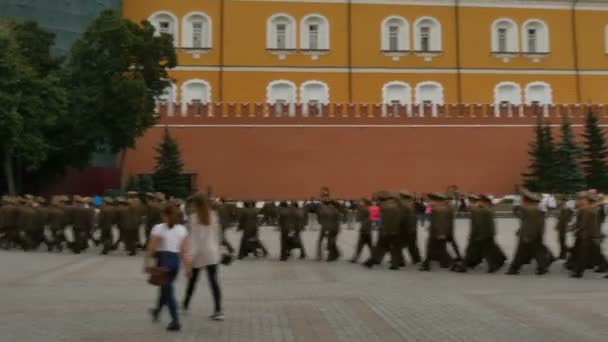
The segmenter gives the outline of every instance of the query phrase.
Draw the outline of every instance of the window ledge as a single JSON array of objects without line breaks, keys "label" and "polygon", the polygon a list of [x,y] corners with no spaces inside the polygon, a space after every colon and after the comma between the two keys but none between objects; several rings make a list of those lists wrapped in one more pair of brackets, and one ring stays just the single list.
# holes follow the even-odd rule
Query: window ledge
[{"label": "window ledge", "polygon": [[279,60],[285,60],[287,55],[292,55],[296,53],[297,53],[297,49],[283,49],[271,48],[267,48],[267,52],[278,57]]},{"label": "window ledge", "polygon": [[423,57],[425,61],[429,62],[432,61],[433,58],[438,57],[442,55],[442,51],[440,50],[432,51],[422,51],[416,50],[418,51],[414,51],[417,57],[418,56]]},{"label": "window ledge", "polygon": [[504,63],[507,63],[513,58],[519,57],[521,55],[520,52],[516,51],[492,51],[492,53],[491,53],[493,57],[501,59]]},{"label": "window ledge", "polygon": [[527,58],[529,58],[533,60],[533,62],[537,63],[540,62],[541,59],[546,58],[551,54],[548,52],[537,52],[533,53],[527,52],[523,52],[523,55]]},{"label": "window ledge", "polygon": [[209,54],[211,51],[211,47],[205,47],[197,48],[189,47],[187,48],[181,48],[181,52],[193,55],[194,58],[198,58],[201,56],[199,55]]},{"label": "window ledge", "polygon": [[301,49],[300,52],[304,55],[310,56],[312,60],[318,60],[320,55],[321,56],[329,55],[330,51],[329,49]]}]

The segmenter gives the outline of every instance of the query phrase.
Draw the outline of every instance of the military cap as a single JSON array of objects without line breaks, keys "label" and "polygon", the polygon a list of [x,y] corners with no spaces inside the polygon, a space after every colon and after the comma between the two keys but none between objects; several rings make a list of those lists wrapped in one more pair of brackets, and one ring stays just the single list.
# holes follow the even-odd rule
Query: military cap
[{"label": "military cap", "polygon": [[165,201],[166,199],[166,198],[165,194],[161,192],[158,192],[155,194],[157,199],[161,201]]},{"label": "military cap", "polygon": [[37,197],[36,198],[36,202],[41,203],[39,204],[43,204],[46,203],[46,199],[40,196],[39,196]]},{"label": "military cap", "polygon": [[65,195],[61,195],[63,196],[60,196],[60,200],[63,202],[69,202],[70,200],[69,196]]},{"label": "military cap", "polygon": [[428,194],[429,199],[439,201],[443,201],[448,200],[448,196],[444,195],[446,194],[438,193],[432,193]]},{"label": "military cap", "polygon": [[34,196],[30,194],[27,194],[23,196],[25,199],[30,200],[34,200],[35,198]]},{"label": "military cap", "polygon": [[111,197],[107,196],[103,198],[103,203],[107,204],[111,204],[115,203],[115,200]]},{"label": "military cap", "polygon": [[522,197],[530,201],[535,202],[540,202],[542,199],[542,197],[538,194],[532,192],[524,188],[523,187],[520,191]]},{"label": "military cap", "polygon": [[413,194],[407,190],[401,190],[398,192],[400,197],[403,198],[410,199],[414,198]]},{"label": "military cap", "polygon": [[597,202],[599,199],[596,193],[588,191],[582,191],[576,194],[576,198],[579,199],[586,200],[590,202]]},{"label": "military cap", "polygon": [[139,193],[135,191],[130,191],[126,193],[127,197],[131,198],[134,197],[138,197],[139,195]]},{"label": "military cap", "polygon": [[493,202],[493,196],[491,196],[486,194],[483,194],[479,195],[479,200],[492,204]]},{"label": "military cap", "polygon": [[387,200],[393,198],[393,195],[388,191],[381,191],[377,193],[377,198],[380,200]]},{"label": "military cap", "polygon": [[145,194],[146,198],[148,198],[152,199],[156,198],[157,195],[154,193],[150,192],[146,192]]},{"label": "military cap", "polygon": [[90,197],[83,197],[82,199],[82,203],[90,204],[93,203],[93,199]]},{"label": "military cap", "polygon": [[467,195],[467,198],[470,200],[477,201],[482,200],[482,194],[481,196],[473,193],[471,193]]},{"label": "military cap", "polygon": [[10,204],[14,203],[13,199],[9,196],[3,196],[1,200],[3,204],[4,203],[6,204]]},{"label": "military cap", "polygon": [[126,198],[121,196],[120,196],[116,198],[116,202],[119,203],[124,204],[128,203]]}]

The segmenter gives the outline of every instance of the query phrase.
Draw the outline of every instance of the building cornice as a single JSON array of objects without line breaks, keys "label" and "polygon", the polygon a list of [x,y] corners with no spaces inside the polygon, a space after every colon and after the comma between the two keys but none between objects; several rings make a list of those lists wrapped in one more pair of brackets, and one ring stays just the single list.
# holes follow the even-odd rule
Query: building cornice
[{"label": "building cornice", "polygon": [[575,6],[577,10],[601,10],[608,11],[608,1],[594,0],[580,0],[576,2],[573,0],[349,0],[250,0],[232,0],[243,2],[266,2],[289,3],[308,3],[345,4],[350,3],[354,4],[377,5],[393,5],[416,6],[455,7],[455,6],[477,8],[509,8],[532,9],[571,10]]}]

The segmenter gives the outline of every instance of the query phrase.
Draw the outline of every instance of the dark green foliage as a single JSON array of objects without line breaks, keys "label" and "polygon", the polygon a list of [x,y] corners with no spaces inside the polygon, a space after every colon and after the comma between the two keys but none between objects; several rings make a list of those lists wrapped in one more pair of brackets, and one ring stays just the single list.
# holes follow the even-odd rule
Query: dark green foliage
[{"label": "dark green foliage", "polygon": [[583,162],[583,168],[585,175],[587,186],[598,190],[604,192],[608,191],[608,165],[606,159],[608,155],[608,150],[602,129],[599,125],[599,118],[590,112],[586,117],[584,137]]},{"label": "dark green foliage", "polygon": [[543,121],[539,115],[535,129],[535,141],[530,144],[529,154],[530,158],[529,172],[524,174],[524,185],[530,190],[538,192],[552,192],[556,190],[557,181],[556,170],[557,163],[556,154],[551,131],[551,127]]},{"label": "dark green foliage", "polygon": [[180,149],[178,144],[170,134],[169,130],[166,127],[162,141],[155,149],[157,153],[155,171],[153,175],[153,179],[156,190],[177,198],[186,198],[189,194],[188,187],[186,183],[186,177],[182,174],[183,166]]},{"label": "dark green foliage", "polygon": [[567,116],[562,116],[561,135],[561,141],[557,149],[556,188],[558,193],[570,194],[584,190],[586,186],[584,177],[580,169],[579,162],[581,155],[581,150],[576,144],[574,140],[574,134]]}]

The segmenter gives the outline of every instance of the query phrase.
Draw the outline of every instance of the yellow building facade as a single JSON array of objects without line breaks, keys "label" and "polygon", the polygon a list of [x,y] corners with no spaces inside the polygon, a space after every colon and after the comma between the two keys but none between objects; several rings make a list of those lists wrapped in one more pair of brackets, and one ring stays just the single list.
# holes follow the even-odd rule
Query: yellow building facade
[{"label": "yellow building facade", "polygon": [[196,102],[302,103],[398,103],[403,105],[468,103],[537,104],[608,103],[608,1],[585,0],[223,0],[123,0],[123,15],[135,21],[148,20],[161,32],[173,35],[180,64],[170,74],[176,85],[166,94],[169,101],[184,104]]}]

